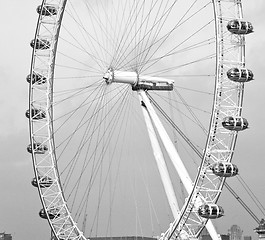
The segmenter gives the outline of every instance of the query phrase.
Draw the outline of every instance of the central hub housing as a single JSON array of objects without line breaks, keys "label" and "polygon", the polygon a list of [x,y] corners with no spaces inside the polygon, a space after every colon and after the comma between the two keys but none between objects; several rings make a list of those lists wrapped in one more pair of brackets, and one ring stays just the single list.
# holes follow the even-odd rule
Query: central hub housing
[{"label": "central hub housing", "polygon": [[136,91],[141,89],[146,90],[157,90],[172,91],[173,89],[174,80],[151,76],[139,74],[137,72],[125,71],[114,70],[110,67],[107,72],[105,74],[103,78],[106,82],[108,84],[115,83],[113,82],[120,83],[129,84],[132,86],[132,90]]}]

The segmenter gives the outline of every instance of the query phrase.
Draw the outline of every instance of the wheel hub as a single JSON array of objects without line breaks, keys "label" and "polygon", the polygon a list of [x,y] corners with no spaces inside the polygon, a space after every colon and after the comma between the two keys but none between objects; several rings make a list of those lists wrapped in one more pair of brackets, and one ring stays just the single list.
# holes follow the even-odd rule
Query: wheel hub
[{"label": "wheel hub", "polygon": [[103,78],[107,82],[105,83],[110,84],[114,82],[119,83],[129,84],[131,85],[133,90],[136,91],[141,89],[148,90],[165,90],[169,91],[173,90],[173,88],[174,80],[164,78],[160,77],[156,77],[147,75],[138,74],[137,72],[125,71],[114,70],[110,67],[107,72],[105,74]]}]

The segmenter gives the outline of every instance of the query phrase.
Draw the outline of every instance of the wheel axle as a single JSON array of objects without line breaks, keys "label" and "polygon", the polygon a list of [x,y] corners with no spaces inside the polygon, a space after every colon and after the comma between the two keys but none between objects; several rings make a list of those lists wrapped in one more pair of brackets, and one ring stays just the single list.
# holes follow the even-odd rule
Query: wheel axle
[{"label": "wheel axle", "polygon": [[159,77],[155,77],[151,76],[138,74],[137,72],[113,70],[112,68],[109,68],[107,72],[105,74],[103,78],[107,82],[105,83],[110,84],[114,82],[119,83],[129,84],[132,86],[132,90],[135,91],[142,89],[145,90],[157,90],[172,91],[173,89],[174,80]]}]

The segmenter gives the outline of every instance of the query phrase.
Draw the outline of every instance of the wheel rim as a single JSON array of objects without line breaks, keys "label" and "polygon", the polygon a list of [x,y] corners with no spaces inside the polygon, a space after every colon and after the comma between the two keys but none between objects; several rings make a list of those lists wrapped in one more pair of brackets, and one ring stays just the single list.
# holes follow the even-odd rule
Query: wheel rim
[{"label": "wheel rim", "polygon": [[[81,230],[83,222],[88,222],[86,213],[82,213],[82,219],[77,217],[87,205],[77,189],[77,184],[81,188],[81,176],[90,175],[90,183],[97,181],[93,174],[80,170],[78,179],[76,169],[89,166],[84,161],[75,168],[73,162],[77,162],[78,156],[86,160],[87,142],[96,142],[89,147],[92,151],[90,159],[98,157],[103,162],[107,155],[107,146],[112,147],[107,157],[118,158],[114,151],[122,141],[118,140],[122,135],[124,142],[129,142],[128,147],[119,152],[124,158],[133,155],[132,159],[143,158],[145,154],[136,154],[131,151],[132,145],[139,153],[142,144],[134,140],[141,132],[136,132],[137,128],[141,129],[139,111],[133,108],[140,105],[129,85],[107,84],[103,77],[110,68],[161,77],[168,77],[175,80],[174,90],[170,92],[149,91],[153,104],[158,104],[170,118],[185,130],[182,121],[197,122],[197,126],[188,125],[189,131],[205,137],[193,138],[186,131],[185,136],[192,141],[192,145],[199,151],[196,156],[188,157],[200,164],[199,171],[193,170],[194,187],[191,194],[185,196],[188,200],[182,209],[180,219],[176,220],[170,218],[171,226],[163,236],[176,237],[182,231],[188,232],[189,236],[196,237],[207,222],[195,213],[197,195],[201,195],[207,203],[217,203],[225,178],[216,177],[209,170],[209,165],[221,161],[231,162],[238,131],[225,130],[222,126],[222,118],[229,116],[241,116],[243,93],[243,83],[230,82],[225,73],[233,67],[241,68],[245,67],[244,56],[244,43],[244,36],[232,34],[225,27],[230,19],[242,19],[241,4],[197,1],[190,1],[182,10],[178,23],[169,24],[170,33],[164,26],[165,22],[174,17],[175,1],[164,3],[152,2],[153,8],[144,5],[145,1],[120,3],[108,12],[104,10],[102,1],[97,5],[95,12],[91,11],[94,1],[82,7],[74,2],[68,1],[66,9],[66,1],[43,1],[40,9],[50,6],[49,14],[40,14],[36,32],[30,77],[34,80],[34,74],[39,73],[44,83],[30,82],[30,100],[29,109],[31,148],[38,142],[49,149],[43,154],[32,153],[36,180],[45,213],[56,209],[57,216],[49,215],[48,220],[57,238],[85,238]],[[87,9],[90,13],[89,21],[93,28],[91,35],[80,19],[85,16]],[[185,159],[190,153],[180,149],[182,144],[187,144],[178,137],[173,136]],[[194,24],[203,16],[210,13],[212,15],[193,29],[190,21]],[[46,115],[37,119],[31,109],[43,109]],[[42,185],[38,176],[48,177],[52,184]],[[110,23],[110,19],[126,24],[118,29]],[[199,98],[206,102],[213,98],[204,111],[204,104],[195,105]],[[206,85],[214,79],[209,91],[202,83],[205,78],[210,78]],[[37,38],[50,41],[41,47],[36,42]],[[64,163],[61,159],[68,157],[75,147],[74,156]],[[83,206],[77,208],[73,202],[79,198]],[[188,78],[193,80],[192,86],[182,84]],[[128,123],[131,118],[137,119],[134,125],[128,127]],[[92,164],[90,168],[96,167],[98,172],[104,172],[103,168]],[[127,124],[130,137],[124,135],[126,129],[123,123]],[[211,66],[210,71],[202,72],[197,70],[205,69],[207,65]],[[125,8],[119,18],[113,14]],[[100,21],[101,9],[107,17]],[[89,130],[86,126],[88,120],[93,127]],[[145,9],[152,9],[153,15],[144,14],[149,12]],[[103,235],[96,227],[95,235]],[[103,154],[94,154],[100,147]],[[76,79],[86,80],[77,84]],[[180,38],[176,38],[177,33],[182,33]],[[94,140],[84,135],[95,136]],[[93,190],[84,190],[86,195]],[[108,227],[105,233],[112,234]],[[178,39],[177,43],[172,43],[172,39]],[[165,120],[166,130],[170,131]],[[116,34],[120,37],[114,42]],[[145,41],[153,44],[151,48]],[[165,61],[171,63],[165,67]],[[76,29],[71,28],[75,22]],[[195,88],[193,79],[197,80]],[[152,21],[154,27],[148,25]],[[74,207],[80,211],[75,213]],[[182,29],[192,29],[187,32]],[[81,135],[81,130],[87,134]],[[131,113],[123,110],[130,109]],[[85,76],[83,72],[90,72]],[[94,117],[87,117],[87,113]],[[78,143],[75,139],[82,139]],[[101,34],[96,30],[101,29]],[[99,39],[104,39],[101,44]],[[88,98],[93,98],[89,103]],[[166,103],[171,106],[166,108]],[[117,134],[112,133],[117,129]],[[128,20],[134,20],[134,24]],[[141,30],[136,26],[142,26]],[[134,35],[128,34],[134,31]],[[172,113],[178,110],[178,114]],[[207,123],[203,125],[205,118]],[[64,21],[62,25],[63,13]],[[188,97],[192,93],[192,98]]]}]

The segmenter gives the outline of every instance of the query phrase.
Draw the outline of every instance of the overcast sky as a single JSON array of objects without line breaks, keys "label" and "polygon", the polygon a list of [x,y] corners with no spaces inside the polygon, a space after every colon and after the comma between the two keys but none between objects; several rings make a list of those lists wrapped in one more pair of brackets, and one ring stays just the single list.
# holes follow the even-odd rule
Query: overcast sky
[{"label": "overcast sky", "polygon": [[[47,222],[38,216],[41,205],[36,189],[31,186],[30,182],[33,176],[32,162],[25,148],[29,142],[28,121],[25,116],[25,111],[28,107],[28,85],[25,79],[30,70],[31,52],[29,42],[33,38],[37,19],[36,8],[40,1],[32,0],[10,0],[1,2],[0,24],[1,28],[0,49],[0,87],[1,91],[0,100],[1,115],[0,120],[1,137],[0,178],[0,232],[12,233],[14,240],[26,240],[31,239],[48,240],[50,234]],[[244,14],[245,19],[253,23],[255,33],[247,36],[246,59],[247,67],[254,72],[255,80],[245,85],[245,91],[243,115],[248,119],[250,126],[249,130],[240,133],[233,161],[238,165],[242,177],[248,184],[261,202],[265,205],[265,186],[264,181],[265,159],[263,155],[265,146],[264,141],[265,132],[264,128],[265,122],[265,113],[264,109],[265,99],[265,25],[265,0],[243,0]],[[252,230],[257,224],[246,214],[241,214],[244,210],[237,205],[233,219],[226,219],[223,225],[217,225],[223,234],[233,224],[238,224],[243,230],[245,235],[255,235]],[[257,211],[257,216],[261,217]]]}]

